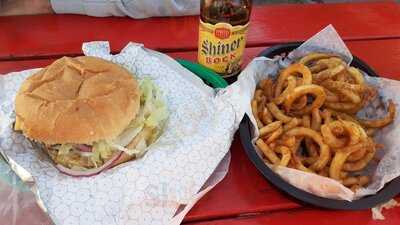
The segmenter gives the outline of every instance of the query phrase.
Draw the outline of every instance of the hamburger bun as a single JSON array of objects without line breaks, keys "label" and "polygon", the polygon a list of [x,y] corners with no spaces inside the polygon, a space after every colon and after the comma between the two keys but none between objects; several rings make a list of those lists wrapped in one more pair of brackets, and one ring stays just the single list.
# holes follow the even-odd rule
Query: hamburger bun
[{"label": "hamburger bun", "polygon": [[56,61],[47,67],[39,71],[24,81],[16,96],[15,102],[16,122],[16,129],[22,131],[29,139],[49,145],[64,143],[85,144],[89,145],[96,141],[103,140],[112,140],[118,136],[137,115],[140,105],[140,91],[137,82],[129,72],[121,66],[99,58],[83,56],[74,58],[64,57]]}]

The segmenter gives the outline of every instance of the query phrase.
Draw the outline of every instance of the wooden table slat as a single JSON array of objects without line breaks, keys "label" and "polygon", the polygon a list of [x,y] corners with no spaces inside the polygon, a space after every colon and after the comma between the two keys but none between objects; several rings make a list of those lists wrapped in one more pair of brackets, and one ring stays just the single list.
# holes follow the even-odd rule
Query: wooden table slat
[{"label": "wooden table slat", "polygon": [[[263,178],[247,158],[237,135],[235,138],[231,148],[232,158],[230,169],[226,178],[198,202],[185,219],[186,222],[231,217],[236,217],[244,214],[263,213],[286,210],[301,207],[299,203],[290,198],[273,187]],[[394,40],[356,41],[350,41],[346,43],[352,52],[357,55],[368,63],[379,73],[387,77],[400,79],[400,67],[397,67],[397,62],[400,57],[400,39]],[[0,73],[4,73],[31,68],[42,67],[50,63],[55,59],[42,59],[40,60],[2,61],[0,64]],[[190,51],[188,52],[180,52],[168,53],[171,57],[178,58],[182,58],[195,61],[197,51]],[[245,63],[247,63],[266,47],[256,47],[252,48],[247,48],[245,52]]]},{"label": "wooden table slat", "polygon": [[[128,18],[98,18],[76,15],[39,15],[36,16],[0,17],[0,60],[8,60],[18,58],[33,59],[43,57],[80,54],[82,42],[101,40],[106,40],[110,42],[112,51],[118,51],[130,41],[141,43],[150,48],[169,52],[195,50],[197,46],[198,24],[198,17],[160,18],[153,18],[142,20],[136,20]],[[400,38],[400,6],[392,1],[383,3],[356,3],[336,4],[272,5],[254,7],[248,38],[248,47],[266,46],[275,43],[303,40],[308,38],[329,24],[333,24],[345,40],[387,39]]]},{"label": "wooden table slat", "polygon": [[[243,215],[239,217],[231,218],[225,218],[200,222],[188,222],[183,224],[192,225],[262,225],[266,224],[271,225],[297,225],[301,224],[314,225],[330,225],[334,224],[347,225],[361,224],[370,225],[374,224],[381,225],[391,225],[400,223],[400,207],[396,207],[388,210],[383,210],[383,215],[385,216],[385,220],[373,220],[371,210],[352,211],[325,210],[321,209],[308,207],[304,208],[291,210],[270,212],[269,213],[253,214]],[[396,201],[400,201],[398,197]]]},{"label": "wooden table slat", "polygon": [[[400,67],[396,66],[400,57],[400,38],[398,39],[377,40],[361,41],[347,41],[346,43],[352,53],[360,57],[380,74],[385,77],[394,79],[400,77]],[[18,60],[14,61],[0,61],[0,74],[32,68],[43,67],[51,63],[55,58],[49,59]],[[251,47],[245,49],[244,60],[244,65],[251,61],[250,60],[256,56],[264,49],[269,46],[264,46],[262,47]],[[178,52],[168,52],[167,54],[175,58],[181,58],[189,60],[196,61],[197,51],[182,51]]]}]

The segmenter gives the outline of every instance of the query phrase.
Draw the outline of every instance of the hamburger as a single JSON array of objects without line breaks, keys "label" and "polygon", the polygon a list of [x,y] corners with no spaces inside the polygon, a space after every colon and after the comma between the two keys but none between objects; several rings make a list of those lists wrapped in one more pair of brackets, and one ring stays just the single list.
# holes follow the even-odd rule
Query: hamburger
[{"label": "hamburger", "polygon": [[96,57],[83,56],[74,58],[64,57],[60,59],[29,77],[23,82],[15,98],[15,117],[14,130],[20,132],[47,153],[60,171],[73,176],[89,176],[97,174],[106,169],[141,156],[145,153],[147,148],[159,137],[168,115],[167,110],[160,91],[150,79],[144,79],[138,82],[130,72],[119,65]]}]

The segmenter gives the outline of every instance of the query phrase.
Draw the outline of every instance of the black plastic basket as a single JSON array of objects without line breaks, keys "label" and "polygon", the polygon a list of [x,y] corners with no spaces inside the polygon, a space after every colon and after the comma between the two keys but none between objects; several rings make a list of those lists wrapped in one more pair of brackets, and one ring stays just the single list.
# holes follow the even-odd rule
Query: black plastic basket
[{"label": "black plastic basket", "polygon": [[[271,182],[274,185],[291,196],[305,203],[325,208],[348,210],[355,210],[371,208],[381,203],[385,203],[400,193],[400,177],[398,177],[386,184],[384,188],[374,195],[367,196],[351,202],[342,200],[335,200],[316,196],[300,189],[288,183],[266,165],[257,153],[251,142],[252,136],[252,125],[248,116],[246,114],[241,122],[239,130],[240,132],[241,141],[246,153],[252,162],[265,178]],[[285,54],[297,48],[302,43],[290,43],[288,44],[276,45],[266,49],[258,55],[272,58],[277,55]],[[358,68],[372,76],[378,76],[374,70],[357,57],[353,56],[354,57],[351,65]]]}]

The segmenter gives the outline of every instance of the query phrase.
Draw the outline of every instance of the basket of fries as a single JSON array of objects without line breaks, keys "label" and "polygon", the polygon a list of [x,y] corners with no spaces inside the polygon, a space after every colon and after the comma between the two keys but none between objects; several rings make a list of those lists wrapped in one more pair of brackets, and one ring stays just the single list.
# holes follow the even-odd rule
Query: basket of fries
[{"label": "basket of fries", "polygon": [[[396,106],[391,99],[383,100],[379,94],[379,88],[369,83],[367,76],[377,76],[374,70],[354,55],[351,61],[339,52],[321,50],[321,48],[303,54],[299,57],[288,59],[291,52],[299,47],[302,43],[292,43],[270,47],[258,55],[266,57],[279,66],[274,75],[261,78],[257,82],[251,102],[251,116],[245,116],[240,126],[241,140],[250,159],[264,176],[277,187],[292,196],[304,202],[321,207],[339,209],[361,209],[370,208],[388,201],[400,192],[400,177],[394,178],[387,182],[380,188],[375,187],[377,182],[373,182],[380,169],[379,164],[385,153],[386,143],[381,143],[381,138],[374,137],[382,131],[389,130],[396,116]],[[378,118],[365,118],[365,114],[374,114],[379,107],[383,111]],[[374,193],[369,189],[379,189]]]}]

